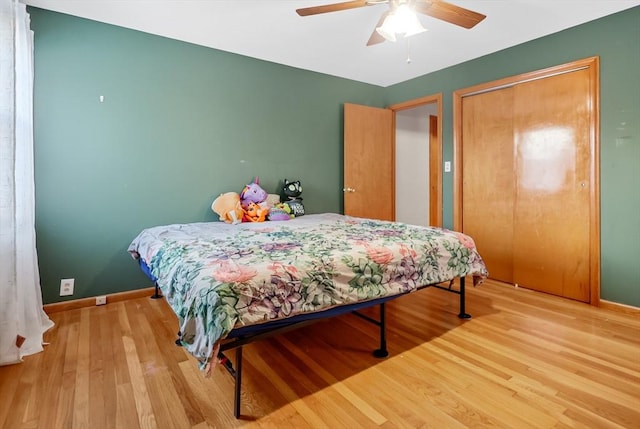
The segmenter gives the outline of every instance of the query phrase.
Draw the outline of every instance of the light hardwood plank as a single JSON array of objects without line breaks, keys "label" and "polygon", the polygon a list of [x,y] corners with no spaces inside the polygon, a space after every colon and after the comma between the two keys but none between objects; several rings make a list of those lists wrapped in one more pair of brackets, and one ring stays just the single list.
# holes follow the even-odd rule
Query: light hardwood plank
[{"label": "light hardwood plank", "polygon": [[[85,429],[89,427],[89,395],[91,375],[90,367],[91,365],[91,356],[90,352],[91,342],[91,338],[90,331],[91,327],[90,320],[92,312],[90,308],[82,308],[81,311],[79,330],[77,338],[77,357],[75,369],[75,390],[71,389],[71,393],[73,396],[73,427],[79,429]],[[69,403],[71,401],[62,400],[61,404]],[[95,356],[97,360],[101,356]],[[70,380],[70,378],[65,378],[65,380]],[[59,424],[63,423],[60,420]],[[71,343],[76,344],[76,342]]]},{"label": "light hardwood plank", "polygon": [[133,391],[133,395],[136,407],[139,425],[141,429],[156,428],[156,418],[147,390],[147,386],[144,379],[143,371],[141,367],[141,362],[135,345],[133,341],[130,337],[124,336],[122,338],[127,359],[128,368],[131,375]]}]

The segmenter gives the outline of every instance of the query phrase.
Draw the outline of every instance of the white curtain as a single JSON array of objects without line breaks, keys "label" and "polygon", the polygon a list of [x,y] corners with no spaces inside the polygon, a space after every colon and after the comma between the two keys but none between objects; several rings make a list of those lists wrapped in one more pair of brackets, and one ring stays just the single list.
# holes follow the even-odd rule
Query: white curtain
[{"label": "white curtain", "polygon": [[35,206],[33,144],[33,35],[25,5],[13,0],[0,0],[0,311],[0,366],[20,362],[24,356],[43,351],[43,333],[54,325],[43,310],[35,241]]}]

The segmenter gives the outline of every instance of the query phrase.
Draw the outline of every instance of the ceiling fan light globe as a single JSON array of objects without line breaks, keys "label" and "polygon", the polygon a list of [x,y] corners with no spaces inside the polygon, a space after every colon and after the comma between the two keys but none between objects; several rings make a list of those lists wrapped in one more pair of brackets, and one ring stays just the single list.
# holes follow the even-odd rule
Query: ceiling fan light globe
[{"label": "ceiling fan light globe", "polygon": [[376,28],[377,33],[381,35],[384,38],[389,41],[396,42],[396,22],[394,14],[389,14],[385,19],[382,25]]},{"label": "ceiling fan light globe", "polygon": [[404,37],[408,37],[428,31],[422,25],[417,17],[414,14],[413,18],[407,25],[404,29]]},{"label": "ceiling fan light globe", "polygon": [[402,30],[408,27],[413,21],[416,17],[415,13],[405,3],[399,5],[393,13],[394,19],[394,23],[397,33],[404,32]]}]

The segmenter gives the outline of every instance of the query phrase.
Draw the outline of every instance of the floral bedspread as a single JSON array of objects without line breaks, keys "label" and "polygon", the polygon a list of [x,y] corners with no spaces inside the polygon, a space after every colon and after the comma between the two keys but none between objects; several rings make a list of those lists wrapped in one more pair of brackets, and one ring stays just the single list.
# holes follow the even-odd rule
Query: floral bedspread
[{"label": "floral bedspread", "polygon": [[245,223],[234,225],[218,222],[167,225],[145,229],[133,240],[128,250],[134,258],[143,258],[179,320],[183,346],[205,366],[214,357],[219,343],[234,327],[265,322],[273,319],[289,317],[299,313],[320,311],[330,307],[412,291],[423,285],[438,283],[462,276],[473,276],[475,285],[488,275],[484,263],[469,236],[448,230],[330,214],[306,215],[284,222]]}]

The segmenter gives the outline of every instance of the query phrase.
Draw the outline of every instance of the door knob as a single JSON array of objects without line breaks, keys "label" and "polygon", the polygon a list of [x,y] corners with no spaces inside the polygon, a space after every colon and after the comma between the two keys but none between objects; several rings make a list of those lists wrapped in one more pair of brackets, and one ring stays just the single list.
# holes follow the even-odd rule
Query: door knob
[{"label": "door knob", "polygon": [[356,191],[355,190],[354,188],[346,187],[347,188],[343,188],[343,192],[348,192],[352,193]]}]

